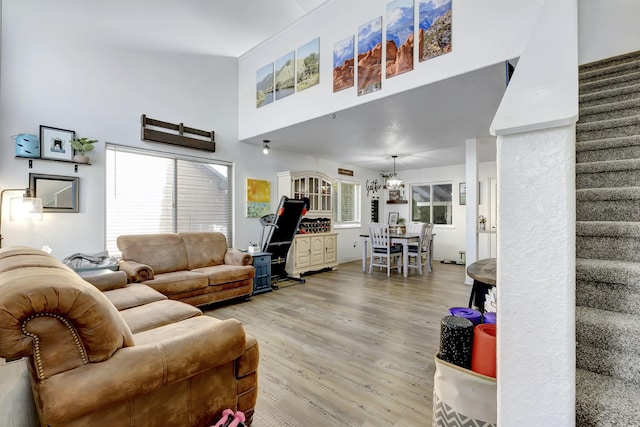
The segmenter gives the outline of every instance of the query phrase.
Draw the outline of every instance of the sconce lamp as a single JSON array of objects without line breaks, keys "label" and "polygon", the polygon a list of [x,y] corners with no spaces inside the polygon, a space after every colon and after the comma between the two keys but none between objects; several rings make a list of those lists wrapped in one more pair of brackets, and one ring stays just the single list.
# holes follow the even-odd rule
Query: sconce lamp
[{"label": "sconce lamp", "polygon": [[24,191],[24,195],[21,197],[15,197],[10,199],[10,222],[19,221],[25,219],[32,221],[37,221],[41,222],[43,219],[43,204],[42,199],[34,197],[33,191],[29,188],[25,189],[5,189],[0,192],[0,247],[2,247],[2,236],[1,232],[2,222],[2,210],[4,194],[6,192]]},{"label": "sconce lamp", "polygon": [[263,154],[267,155],[269,153],[270,149],[270,140],[263,140]]}]

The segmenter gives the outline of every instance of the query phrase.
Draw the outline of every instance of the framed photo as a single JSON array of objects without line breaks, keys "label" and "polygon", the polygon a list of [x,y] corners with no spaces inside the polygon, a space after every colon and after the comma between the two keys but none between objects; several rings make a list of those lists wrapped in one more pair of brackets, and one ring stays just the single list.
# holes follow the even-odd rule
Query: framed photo
[{"label": "framed photo", "polygon": [[[466,182],[462,182],[460,183],[459,184],[459,205],[466,205]],[[481,184],[482,183],[478,182],[478,190],[477,194],[478,204],[481,204],[481,197],[480,199],[481,191]]]},{"label": "framed photo", "polygon": [[62,129],[40,125],[40,145],[41,147],[40,158],[45,159],[73,162],[74,152],[70,142],[75,136],[75,131]]},{"label": "framed photo", "polygon": [[398,223],[399,216],[399,212],[389,212],[388,215],[388,224],[391,225],[397,225]]}]

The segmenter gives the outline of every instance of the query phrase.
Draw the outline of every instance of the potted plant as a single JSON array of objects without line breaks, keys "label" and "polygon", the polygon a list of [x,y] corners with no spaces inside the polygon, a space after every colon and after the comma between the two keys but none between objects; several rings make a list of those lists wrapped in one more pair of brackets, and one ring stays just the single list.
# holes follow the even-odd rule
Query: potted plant
[{"label": "potted plant", "polygon": [[486,227],[486,223],[487,219],[484,215],[480,215],[479,218],[479,229],[480,231],[484,231]]},{"label": "potted plant", "polygon": [[90,159],[86,154],[88,152],[94,150],[94,144],[98,142],[98,140],[95,140],[84,137],[80,138],[75,138],[70,141],[71,145],[75,152],[80,154],[74,155],[73,161],[77,163],[89,163]]}]

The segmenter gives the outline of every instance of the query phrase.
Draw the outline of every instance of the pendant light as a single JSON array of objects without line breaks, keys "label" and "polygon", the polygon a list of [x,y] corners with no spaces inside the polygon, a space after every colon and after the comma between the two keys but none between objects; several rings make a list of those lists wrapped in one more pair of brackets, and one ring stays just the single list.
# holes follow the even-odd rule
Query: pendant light
[{"label": "pendant light", "polygon": [[392,156],[393,160],[393,173],[387,180],[384,188],[388,190],[399,190],[403,188],[404,188],[404,186],[403,182],[398,176],[396,172],[395,163],[397,156],[398,155],[394,155]]}]

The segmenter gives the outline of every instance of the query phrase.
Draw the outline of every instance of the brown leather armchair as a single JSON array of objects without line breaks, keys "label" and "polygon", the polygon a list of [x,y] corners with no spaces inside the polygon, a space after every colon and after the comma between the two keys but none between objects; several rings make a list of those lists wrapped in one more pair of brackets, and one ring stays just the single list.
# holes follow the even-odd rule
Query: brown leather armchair
[{"label": "brown leather armchair", "polygon": [[16,247],[0,249],[0,358],[27,357],[37,413],[43,426],[152,426],[209,426],[215,423],[224,408],[243,411],[251,422],[257,395],[258,346],[256,340],[245,332],[240,322],[234,319],[220,320],[206,315],[191,305],[172,300],[144,285],[125,285],[103,292],[44,252],[32,248]]}]

